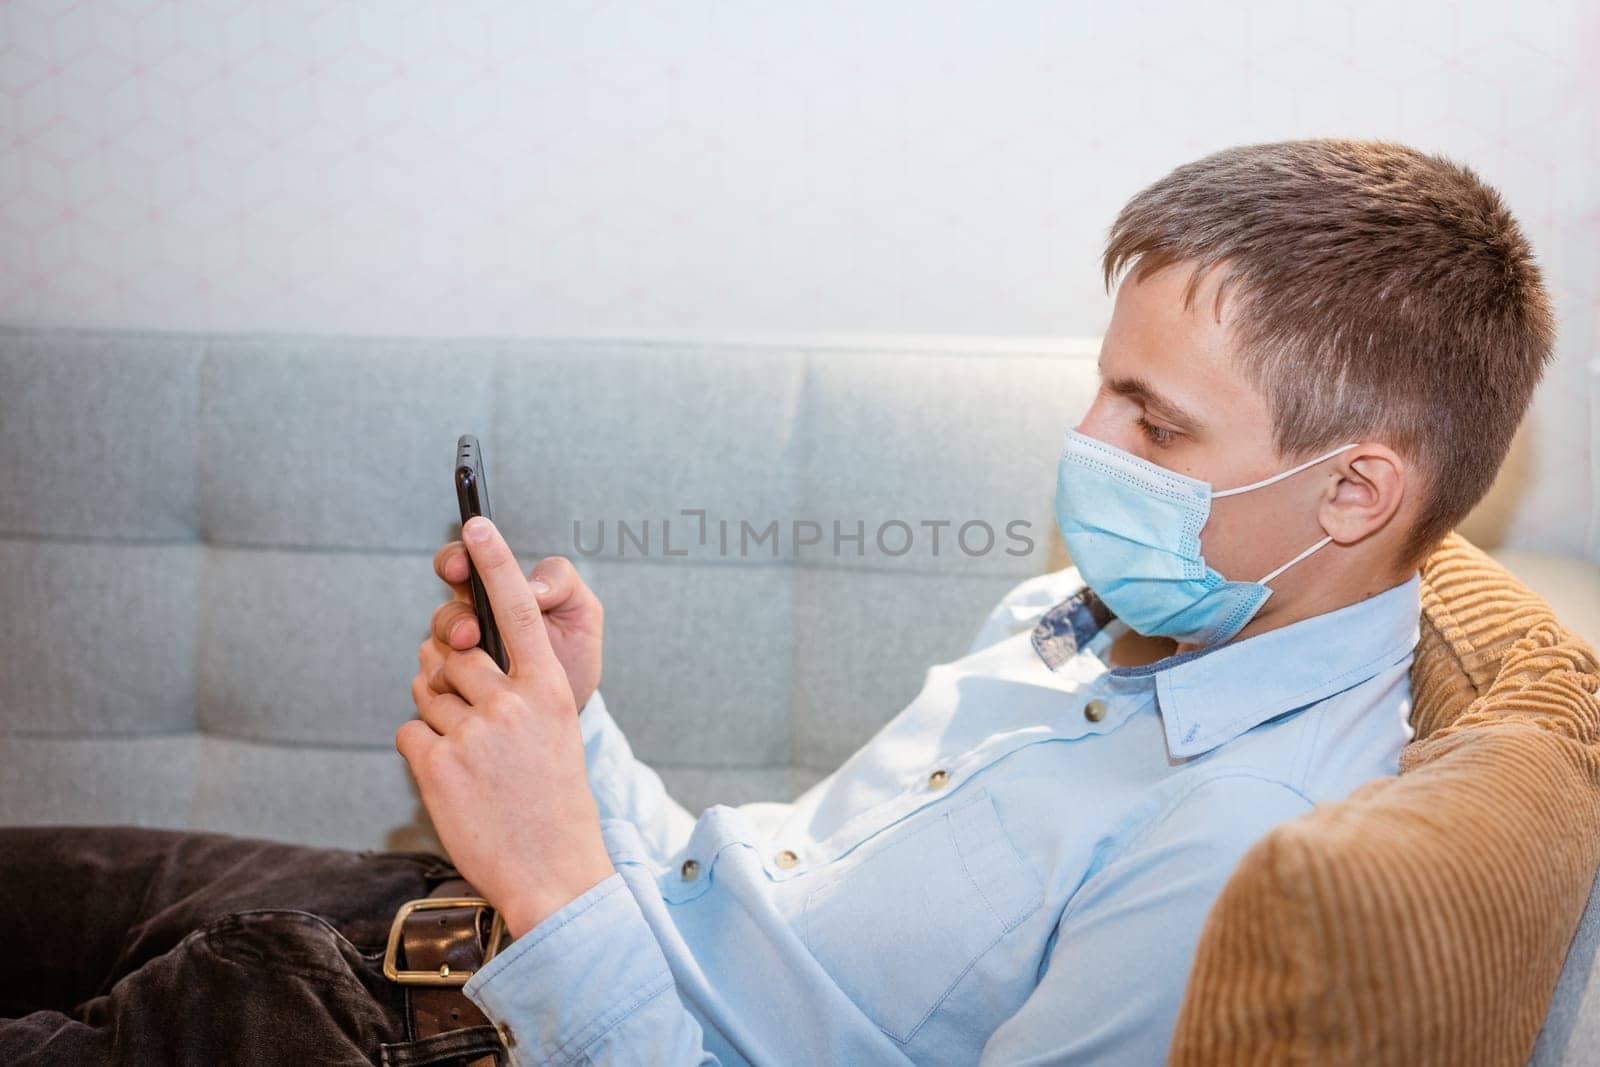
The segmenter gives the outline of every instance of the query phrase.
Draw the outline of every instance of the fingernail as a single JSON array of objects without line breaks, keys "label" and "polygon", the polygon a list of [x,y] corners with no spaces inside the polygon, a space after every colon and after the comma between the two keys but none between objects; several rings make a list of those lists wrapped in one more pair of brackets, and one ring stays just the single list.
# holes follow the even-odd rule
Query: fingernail
[{"label": "fingernail", "polygon": [[530,583],[537,596],[549,592],[550,587],[542,578],[533,578]]},{"label": "fingernail", "polygon": [[463,528],[465,538],[476,543],[486,541],[489,533],[489,522],[481,516],[473,516]]}]

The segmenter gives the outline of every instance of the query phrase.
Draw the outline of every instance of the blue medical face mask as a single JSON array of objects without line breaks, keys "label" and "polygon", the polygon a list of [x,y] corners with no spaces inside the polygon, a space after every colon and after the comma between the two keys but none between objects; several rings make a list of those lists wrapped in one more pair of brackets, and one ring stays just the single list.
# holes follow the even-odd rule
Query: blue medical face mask
[{"label": "blue medical face mask", "polygon": [[1247,624],[1273,592],[1266,583],[1333,540],[1327,536],[1258,581],[1230,581],[1206,564],[1201,555],[1199,534],[1210,513],[1212,499],[1258,489],[1299,472],[1357,445],[1355,441],[1276,475],[1245,486],[1214,492],[1208,483],[1162,467],[1073,429],[1068,434],[1058,467],[1056,515],[1065,543],[1082,578],[1118,617],[1143,636],[1169,636],[1186,643],[1206,645],[1229,640]]}]

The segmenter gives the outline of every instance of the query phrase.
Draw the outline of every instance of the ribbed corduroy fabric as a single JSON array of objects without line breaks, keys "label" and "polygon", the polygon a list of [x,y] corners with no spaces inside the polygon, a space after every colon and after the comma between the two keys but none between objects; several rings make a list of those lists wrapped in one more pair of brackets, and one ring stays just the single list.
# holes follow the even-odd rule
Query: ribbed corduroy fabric
[{"label": "ribbed corduroy fabric", "polygon": [[1169,1055],[1169,1064],[1523,1065],[1532,1051],[1600,862],[1600,670],[1593,646],[1559,625],[1548,604],[1459,534],[1450,534],[1421,569],[1422,632],[1412,668],[1415,738],[1400,754],[1400,775],[1368,783],[1270,831],[1245,854],[1213,906],[1201,934]]}]

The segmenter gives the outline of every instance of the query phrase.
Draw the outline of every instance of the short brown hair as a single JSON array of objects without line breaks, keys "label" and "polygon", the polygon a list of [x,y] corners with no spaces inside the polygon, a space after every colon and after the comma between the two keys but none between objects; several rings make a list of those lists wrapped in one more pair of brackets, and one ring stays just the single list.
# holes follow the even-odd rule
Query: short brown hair
[{"label": "short brown hair", "polygon": [[1107,293],[1119,268],[1135,262],[1138,279],[1171,263],[1195,263],[1183,300],[1190,308],[1203,275],[1216,266],[1224,271],[1215,306],[1235,281],[1241,305],[1231,333],[1243,371],[1269,402],[1278,454],[1292,461],[1363,436],[1380,439],[1408,458],[1420,475],[1421,515],[1402,543],[1401,562],[1412,568],[1487,494],[1552,353],[1555,331],[1552,309],[1530,246],[1497,192],[1466,166],[1391,141],[1311,139],[1231,147],[1179,167],[1129,200],[1110,228],[1103,263]]}]

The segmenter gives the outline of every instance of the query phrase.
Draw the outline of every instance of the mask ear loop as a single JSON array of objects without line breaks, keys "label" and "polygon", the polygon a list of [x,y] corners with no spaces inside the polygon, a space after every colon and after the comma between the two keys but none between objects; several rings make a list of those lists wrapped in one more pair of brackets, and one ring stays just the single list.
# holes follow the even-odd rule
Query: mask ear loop
[{"label": "mask ear loop", "polygon": [[[1226,496],[1248,491],[1268,485],[1301,471],[1356,446],[1360,442],[1352,442],[1280,473],[1257,482],[1220,492],[1213,492],[1212,497]],[[1259,580],[1257,584],[1265,585],[1287,569],[1328,544],[1333,540],[1332,535],[1328,535]]]},{"label": "mask ear loop", "polygon": [[1320,541],[1316,543],[1289,561],[1259,580],[1257,584],[1264,585],[1289,568],[1328,544],[1333,540],[1332,535],[1327,535]]},{"label": "mask ear loop", "polygon": [[1360,442],[1352,442],[1268,478],[1243,486],[1223,491],[1215,491],[1211,494],[1213,498],[1232,495],[1256,489],[1270,484],[1299,472],[1342,452],[1357,446]]}]

